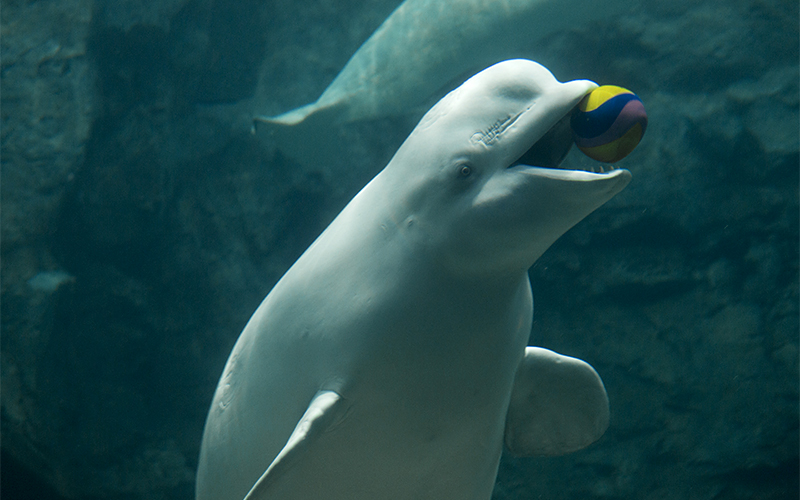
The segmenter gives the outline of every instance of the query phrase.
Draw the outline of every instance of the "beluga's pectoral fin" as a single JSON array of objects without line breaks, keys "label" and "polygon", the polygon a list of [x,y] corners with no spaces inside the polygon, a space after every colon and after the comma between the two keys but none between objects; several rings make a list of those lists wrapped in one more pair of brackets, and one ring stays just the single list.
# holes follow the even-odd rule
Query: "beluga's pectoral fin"
[{"label": "beluga's pectoral fin", "polygon": [[244,500],[265,500],[275,498],[274,492],[294,466],[299,463],[324,433],[329,430],[344,418],[349,405],[340,395],[333,391],[319,391],[313,399],[283,448],[247,494]]},{"label": "beluga's pectoral fin", "polygon": [[587,363],[578,359],[561,355],[549,350],[535,347],[528,347],[517,371],[506,420],[505,443],[510,452],[517,456],[561,455],[582,449],[601,437],[609,425],[609,409],[608,398],[602,381],[594,369]]}]

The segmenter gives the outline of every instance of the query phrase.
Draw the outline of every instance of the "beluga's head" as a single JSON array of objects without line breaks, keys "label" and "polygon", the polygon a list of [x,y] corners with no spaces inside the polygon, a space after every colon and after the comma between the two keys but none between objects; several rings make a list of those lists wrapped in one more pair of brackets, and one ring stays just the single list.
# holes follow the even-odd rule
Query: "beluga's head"
[{"label": "beluga's head", "polygon": [[631,179],[630,171],[618,169],[602,173],[556,168],[572,144],[568,121],[569,115],[585,95],[598,85],[584,79],[560,84],[545,67],[528,60],[508,60],[490,67],[474,76],[439,101],[422,119],[381,174],[375,180],[382,196],[392,199],[390,219],[397,223],[407,241],[423,246],[437,259],[456,272],[476,273],[519,272],[531,266],[554,241],[574,225],[623,189]]}]

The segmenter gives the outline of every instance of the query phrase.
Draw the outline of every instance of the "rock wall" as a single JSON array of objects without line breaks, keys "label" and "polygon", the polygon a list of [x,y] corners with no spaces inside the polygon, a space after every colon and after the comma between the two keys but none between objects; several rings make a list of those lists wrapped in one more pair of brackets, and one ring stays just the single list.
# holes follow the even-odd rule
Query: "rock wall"
[{"label": "rock wall", "polygon": [[[194,469],[207,406],[226,357],[241,328],[271,286],[357,190],[383,166],[420,114],[337,128],[344,152],[324,165],[299,165],[283,155],[273,141],[254,138],[247,129],[250,114],[280,112],[315,99],[355,50],[392,10],[396,2],[318,0],[121,2],[72,0],[7,3],[2,8],[2,273],[2,399],[3,497],[24,498],[18,483],[36,478],[67,498],[192,499]],[[609,432],[591,448],[563,458],[503,460],[494,498],[783,499],[798,492],[798,26],[798,3],[781,0],[734,0],[727,2],[652,1],[611,22],[580,26],[529,49],[528,56],[548,66],[560,80],[582,78],[629,87],[641,96],[651,118],[646,138],[622,164],[635,175],[627,190],[560,239],[531,270],[536,304],[532,343],[589,360],[603,377],[611,400],[612,418]],[[591,162],[574,150],[566,160],[574,165]]]},{"label": "rock wall", "polygon": [[[58,327],[55,320],[56,290],[74,280],[54,255],[49,240],[56,231],[60,202],[83,162],[96,102],[94,86],[96,71],[87,54],[87,40],[91,17],[91,0],[68,0],[61,2],[4,2],[2,9],[1,68],[0,90],[2,121],[0,165],[2,169],[0,224],[2,231],[2,269],[0,273],[2,314],[2,448],[66,492],[70,480],[60,478],[58,462],[67,458],[63,452],[48,445],[48,440],[63,417],[57,408],[58,404],[44,386],[40,365],[47,362],[46,348]],[[3,484],[10,479],[4,473]]]}]

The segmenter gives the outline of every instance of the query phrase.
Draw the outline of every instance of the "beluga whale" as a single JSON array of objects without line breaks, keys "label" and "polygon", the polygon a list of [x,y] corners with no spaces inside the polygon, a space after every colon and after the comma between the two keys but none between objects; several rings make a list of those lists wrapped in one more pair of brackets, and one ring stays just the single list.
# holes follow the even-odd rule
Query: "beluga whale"
[{"label": "beluga whale", "polygon": [[[632,177],[624,168],[599,173],[537,165],[537,150],[595,84],[587,79],[560,83],[544,66],[529,60],[507,60],[485,69],[445,96],[426,113],[383,170],[360,191],[269,292],[236,341],[213,396],[204,431],[196,481],[196,500],[379,500],[383,499],[490,500],[503,448],[517,455],[558,455],[586,447],[601,436],[609,424],[608,400],[602,381],[589,363],[528,344],[534,308],[527,269],[566,231],[623,189]],[[550,137],[547,144],[562,143]]]},{"label": "beluga whale", "polygon": [[526,55],[532,48],[552,34],[615,18],[620,12],[633,10],[638,1],[601,0],[406,0],[396,8],[354,54],[316,101],[275,116],[258,115],[254,119],[254,129],[266,129],[274,138],[278,147],[296,159],[313,165],[338,147],[336,135],[331,133],[331,126],[388,116],[406,114],[416,109],[438,92],[444,93],[455,79],[500,61]]}]

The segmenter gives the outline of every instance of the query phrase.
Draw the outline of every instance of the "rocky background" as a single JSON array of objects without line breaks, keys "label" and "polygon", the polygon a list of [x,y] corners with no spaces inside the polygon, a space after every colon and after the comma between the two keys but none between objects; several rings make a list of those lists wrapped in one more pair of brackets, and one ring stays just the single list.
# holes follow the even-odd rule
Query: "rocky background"
[{"label": "rocky background", "polygon": [[[420,114],[337,128],[343,152],[324,165],[301,165],[282,153],[270,139],[248,134],[250,115],[278,113],[315,99],[358,47],[398,3],[385,0],[9,0],[2,7],[2,273],[2,499],[190,499],[202,427],[213,389],[237,334],[270,287],[361,186],[384,166]],[[532,343],[590,361],[605,380],[612,407],[611,428],[600,441],[582,452],[555,459],[503,459],[494,499],[797,499],[798,464],[798,3],[793,0],[653,0],[616,19],[590,24],[550,38],[525,54],[549,67],[560,80],[582,78],[629,87],[642,97],[651,120],[644,142],[621,164],[635,174],[630,187],[559,240],[531,270],[536,306]],[[574,165],[590,161],[574,150],[566,160]]]}]

